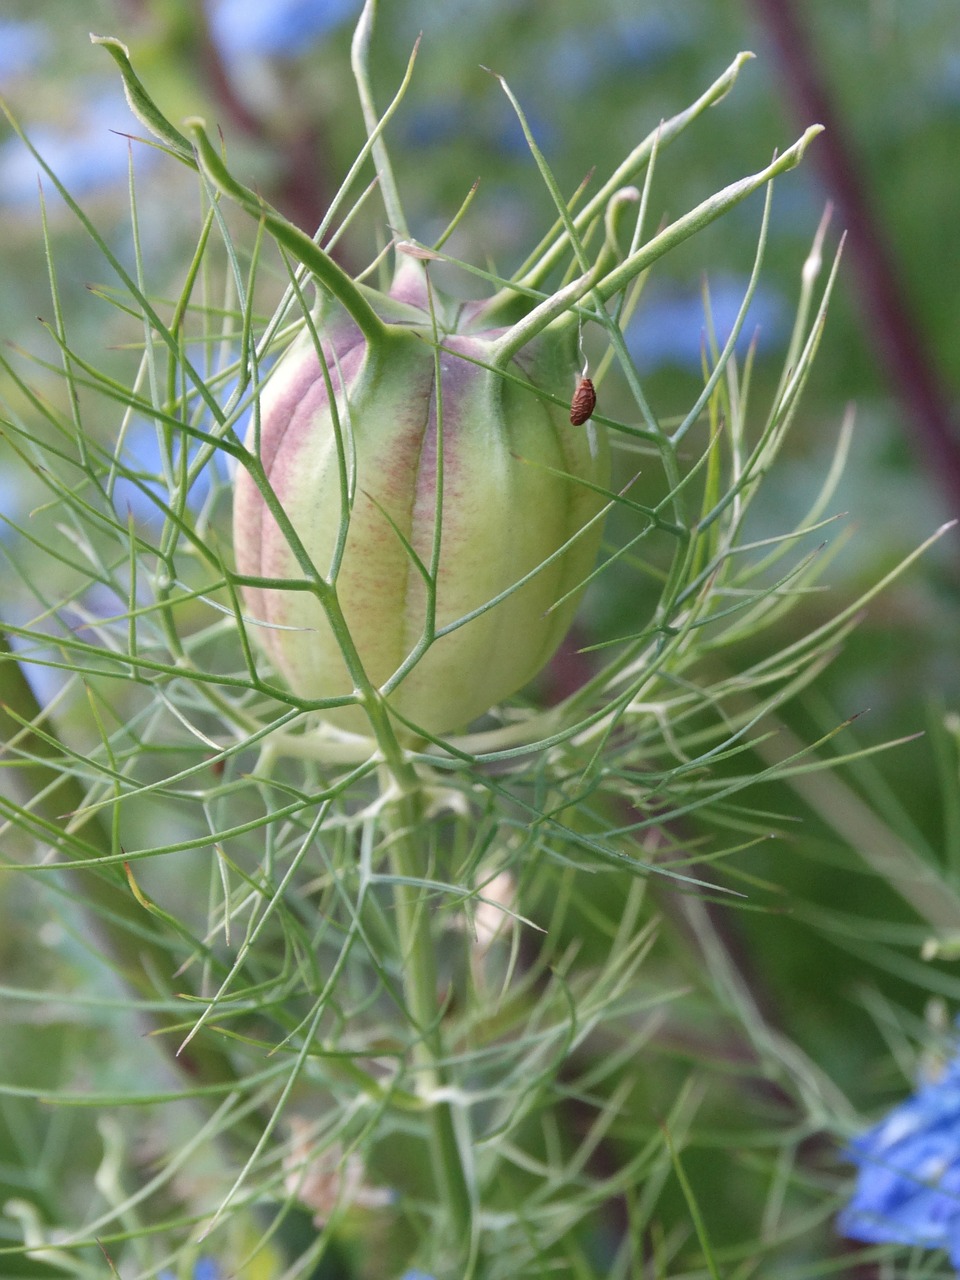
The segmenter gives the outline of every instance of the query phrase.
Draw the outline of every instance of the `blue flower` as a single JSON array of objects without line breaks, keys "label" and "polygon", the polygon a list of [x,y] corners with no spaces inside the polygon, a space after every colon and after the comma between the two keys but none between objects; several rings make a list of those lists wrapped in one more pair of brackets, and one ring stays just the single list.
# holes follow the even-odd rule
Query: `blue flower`
[{"label": "blue flower", "polygon": [[44,29],[37,23],[16,20],[2,19],[0,23],[0,84],[27,74],[39,63],[49,41]]},{"label": "blue flower", "polygon": [[955,109],[960,106],[960,52],[951,49],[943,54],[939,68],[935,68],[931,86],[935,97],[946,107]]},{"label": "blue flower", "polygon": [[25,488],[23,476],[6,469],[0,475],[0,541],[12,540],[15,535],[10,522],[21,518],[25,513],[30,491]]},{"label": "blue flower", "polygon": [[250,57],[276,56],[291,57],[301,53],[358,12],[360,7],[360,0],[272,0],[271,4],[260,0],[217,0],[210,13],[211,34],[222,56],[229,61]]},{"label": "blue flower", "polygon": [[[112,486],[114,509],[124,521],[128,508],[139,520],[155,522],[162,520],[161,510],[148,496],[153,492],[165,502],[169,500],[168,486],[160,479],[162,460],[156,425],[136,415],[124,435],[122,451],[118,455],[120,473]],[[209,495],[214,474],[221,479],[229,479],[231,472],[230,460],[225,452],[217,450],[193,482],[188,497],[188,507],[197,511]],[[214,359],[206,359],[202,351],[191,348],[188,355],[207,379],[222,406],[226,409],[237,388],[236,376],[221,382],[215,382],[221,360],[218,352]],[[249,386],[232,422],[234,430],[241,439],[245,436],[253,411],[253,393]],[[174,469],[177,478],[184,448],[192,463],[200,446],[192,437],[174,444]],[[191,413],[190,421],[202,431],[212,432],[216,425],[212,414],[206,408],[198,420]],[[272,362],[269,357],[260,361],[261,378]],[[235,351],[224,359],[235,359]],[[141,483],[136,483],[130,476],[136,476]]]},{"label": "blue flower", "polygon": [[[707,328],[701,291],[656,293],[652,289],[649,297],[626,331],[627,346],[642,373],[648,373],[660,366],[674,365],[698,372],[701,366],[701,345]],[[756,288],[737,340],[737,353],[742,355],[754,340],[760,352],[776,349],[784,340],[788,329],[786,304],[777,293],[761,285]],[[730,336],[746,290],[747,282],[727,277],[709,280],[709,306],[717,341],[721,349]]]},{"label": "blue flower", "polygon": [[616,76],[628,76],[660,64],[696,37],[695,27],[679,17],[677,13],[665,10],[654,14],[618,16],[598,24],[588,20],[570,27],[542,51],[544,77],[551,82],[558,82],[567,96],[582,96]]},{"label": "blue flower", "polygon": [[[207,1257],[202,1257],[195,1262],[193,1273],[193,1280],[221,1280],[222,1273],[218,1264],[214,1259]],[[166,1270],[158,1274],[157,1280],[176,1280],[174,1273]]]},{"label": "blue flower", "polygon": [[838,1217],[838,1230],[846,1237],[870,1243],[896,1243],[947,1250],[954,1267],[960,1269],[960,1056],[955,1057],[935,1076],[922,1081],[915,1094],[893,1110],[882,1122],[852,1142],[846,1154],[859,1168],[853,1198]]},{"label": "blue flower", "polygon": [[[39,125],[29,131],[32,144],[64,185],[75,196],[92,193],[125,181],[128,177],[128,140],[123,134],[136,133],[137,125],[121,92],[110,89],[87,100],[65,128]],[[0,204],[35,207],[38,197],[38,164],[19,138],[11,137],[0,146]],[[140,166],[153,164],[158,153],[146,147],[137,154]]]},{"label": "blue flower", "polygon": [[[488,146],[500,154],[529,158],[529,147],[521,126],[511,109],[498,101],[493,111],[467,103],[461,99],[446,98],[414,109],[408,114],[402,135],[408,144],[419,148],[465,141]],[[556,136],[545,116],[528,107],[526,114],[528,124],[541,151],[549,151],[555,147]]]}]

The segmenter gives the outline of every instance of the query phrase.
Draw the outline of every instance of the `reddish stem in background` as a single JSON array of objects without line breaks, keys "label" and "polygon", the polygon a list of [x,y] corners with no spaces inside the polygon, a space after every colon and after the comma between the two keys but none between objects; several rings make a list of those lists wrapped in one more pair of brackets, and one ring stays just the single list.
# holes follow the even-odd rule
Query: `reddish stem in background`
[{"label": "reddish stem in background", "polygon": [[929,355],[903,289],[895,257],[876,218],[857,161],[855,142],[849,137],[834,107],[811,43],[792,0],[752,0],[780,60],[797,114],[804,122],[817,121],[826,127],[811,154],[848,233],[848,250],[857,282],[866,328],[878,361],[916,429],[916,438],[928,467],[946,500],[949,515],[960,515],[960,446],[955,405]]}]

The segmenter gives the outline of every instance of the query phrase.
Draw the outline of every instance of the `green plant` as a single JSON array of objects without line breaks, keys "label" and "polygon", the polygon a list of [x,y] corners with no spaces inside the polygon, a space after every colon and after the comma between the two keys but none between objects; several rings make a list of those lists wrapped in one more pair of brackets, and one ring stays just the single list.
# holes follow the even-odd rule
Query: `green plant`
[{"label": "green plant", "polygon": [[[60,920],[86,1008],[85,1073],[11,1084],[6,1098],[57,1103],[28,1116],[42,1174],[10,1211],[23,1230],[4,1256],[82,1276],[103,1275],[103,1250],[124,1276],[147,1276],[215,1254],[239,1276],[391,1275],[413,1262],[440,1276],[634,1275],[645,1239],[659,1274],[691,1267],[717,1275],[717,1250],[683,1163],[697,1115],[711,1128],[731,1100],[706,1047],[730,1027],[792,1106],[788,1121],[744,1120],[742,1141],[765,1195],[803,1136],[853,1120],[823,1073],[771,1033],[738,984],[711,907],[759,889],[737,863],[778,821],[752,804],[751,789],[835,765],[805,746],[757,767],[781,707],[815,680],[867,601],[849,602],[811,631],[744,661],[810,591],[829,558],[816,548],[849,439],[805,519],[776,537],[751,532],[751,505],[776,462],[820,340],[833,273],[817,296],[823,228],[803,269],[795,328],[770,405],[753,410],[753,357],[736,349],[763,260],[772,179],[797,164],[816,131],[650,236],[650,205],[659,154],[735,85],[743,55],[688,110],[659,126],[593,194],[565,199],[514,101],[556,216],[545,240],[510,280],[410,237],[383,139],[414,65],[382,117],[374,107],[365,63],[375,4],[368,3],[354,41],[354,63],[369,139],[313,239],[242,184],[198,120],[176,129],[153,104],[118,40],[99,40],[118,63],[132,107],[167,157],[197,172],[201,204],[196,251],[171,299],[139,254],[131,272],[48,170],[115,275],[102,299],[136,366],[116,377],[71,342],[51,261],[60,406],[7,361],[6,443],[50,498],[22,539],[30,620],[8,621],[2,673],[9,767],[18,794],[3,802],[11,862],[28,886],[31,918]],[[764,187],[756,260],[737,323],[722,347],[707,333],[702,390],[681,420],[662,423],[649,405],[622,334],[658,258]],[[311,542],[300,488],[277,483],[259,448],[292,358],[323,391],[325,536]],[[484,542],[519,501],[522,528],[563,508],[516,574],[501,572],[512,544],[445,560],[459,528],[446,507],[461,386],[443,372],[444,360],[462,361],[488,442],[469,462]],[[381,668],[340,592],[355,592],[349,535],[362,500],[389,554],[377,573],[417,587],[414,622]],[[431,466],[423,537],[404,525],[378,484],[383,414],[439,385]],[[624,625],[581,632],[582,680],[546,707],[534,698],[497,707],[556,647],[584,590],[597,612],[614,593],[638,600]],[[354,183],[372,158],[393,239],[371,263],[384,288],[349,278],[328,251],[363,207]],[[482,348],[433,286],[433,272],[453,265],[482,280],[492,295],[466,312],[484,335]],[[772,1265],[799,1222],[826,1216],[798,1177],[786,1222],[751,1246],[755,1266]],[[61,940],[18,990],[28,1007],[47,1008],[69,973]],[[505,674],[474,698],[475,669],[512,606]],[[566,422],[585,346],[602,407],[586,427]],[[300,675],[313,659],[311,628],[344,663],[335,682]],[[488,622],[483,641],[434,666],[447,641]],[[269,567],[245,543],[267,512],[272,523]],[[55,695],[39,699],[25,673],[62,672]],[[160,464],[147,467],[132,445],[145,428],[154,433]],[[356,334],[362,333],[367,383],[347,376]],[[94,1203],[76,1194],[81,1170],[96,1168]],[[378,598],[373,632],[390,627],[395,604]],[[308,611],[271,613],[271,599],[296,596]],[[470,578],[448,607],[440,577]],[[537,449],[558,421],[570,447]],[[596,568],[590,565],[604,514],[608,534]],[[227,532],[236,492],[237,560]],[[378,422],[368,453],[362,439],[367,414]],[[545,350],[543,366],[524,360],[532,342]],[[122,485],[148,513],[124,510]],[[534,631],[536,660],[515,650]],[[57,1056],[71,1034],[54,1019]],[[132,1027],[152,1032],[130,1052]],[[495,457],[503,483],[482,471]]]}]

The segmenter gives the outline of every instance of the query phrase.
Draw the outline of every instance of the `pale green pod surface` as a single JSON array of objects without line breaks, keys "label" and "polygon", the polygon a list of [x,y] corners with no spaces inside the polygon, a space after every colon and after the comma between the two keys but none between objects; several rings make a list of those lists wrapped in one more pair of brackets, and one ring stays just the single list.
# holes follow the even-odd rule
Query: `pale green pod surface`
[{"label": "pale green pod surface", "polygon": [[[439,354],[440,392],[437,396],[437,354],[431,334],[395,328],[385,348],[372,352],[356,332],[340,336],[324,351],[340,420],[339,443],[321,362],[312,339],[304,336],[285,353],[261,396],[259,452],[270,484],[318,573],[333,583],[358,656],[374,686],[384,687],[421,643],[429,623],[429,590],[410,550],[428,570],[434,562],[437,516],[441,521],[433,630],[440,630],[481,608],[533,572],[534,576],[486,611],[432,642],[389,694],[389,705],[431,734],[459,729],[526,684],[546,663],[566,633],[599,547],[603,498],[593,487],[608,485],[609,454],[603,431],[570,426],[567,408],[544,399],[533,387],[568,396],[575,380],[572,367],[557,349],[539,340],[523,351],[505,376],[489,368],[496,334],[444,337]],[[247,627],[296,695],[313,700],[349,694],[354,686],[320,599],[305,590],[245,588]],[[250,475],[241,469],[235,487],[234,534],[237,569],[244,576],[303,581],[306,574]],[[362,708],[349,706],[324,713],[335,724],[361,732],[368,727]],[[340,446],[345,456],[350,501],[344,511]],[[343,521],[348,525],[342,559],[334,564]]]}]

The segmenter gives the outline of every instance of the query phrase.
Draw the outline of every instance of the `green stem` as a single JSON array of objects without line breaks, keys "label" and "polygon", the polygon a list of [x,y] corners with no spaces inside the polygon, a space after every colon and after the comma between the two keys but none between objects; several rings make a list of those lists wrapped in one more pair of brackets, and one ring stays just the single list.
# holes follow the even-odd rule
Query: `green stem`
[{"label": "green stem", "polygon": [[[406,1008],[416,1036],[413,1048],[418,1090],[428,1106],[430,1154],[437,1197],[446,1231],[445,1245],[449,1274],[466,1277],[473,1254],[474,1222],[473,1200],[464,1168],[452,1105],[442,1094],[450,1084],[438,996],[438,973],[434,930],[429,915],[429,906],[423,886],[422,840],[416,837],[425,820],[422,793],[401,793],[385,813],[392,867],[395,877],[393,892],[398,948],[402,966]],[[395,788],[396,776],[390,768],[383,782]]]},{"label": "green stem", "polygon": [[447,1246],[457,1257],[455,1274],[465,1277],[474,1234],[473,1205],[459,1145],[451,1102],[435,1095],[448,1084],[438,994],[436,947],[424,889],[421,833],[425,819],[421,781],[398,739],[383,697],[367,676],[334,588],[324,583],[323,602],[329,625],[337,639],[346,668],[363,705],[383,758],[380,777],[390,855],[395,878],[394,895],[398,942],[407,1010],[417,1034],[413,1056],[428,1104],[431,1155],[439,1204],[444,1207],[449,1236]]},{"label": "green stem", "polygon": [[763,169],[723,188],[677,220],[628,257],[597,286],[596,293],[603,302],[608,301],[618,293],[638,274],[667,252],[718,218],[775,177],[797,166],[810,142],[822,132],[822,126],[816,124],[809,127],[795,143]]},{"label": "green stem", "polygon": [[818,124],[808,128],[798,141],[763,169],[729,185],[707,199],[659,233],[599,281],[597,265],[535,308],[508,330],[497,342],[494,363],[502,368],[528,343],[550,324],[556,329],[571,327],[579,322],[578,303],[589,294],[602,306],[623,289],[640,273],[669,251],[721,216],[776,176],[795,167],[809,144],[822,130]]},{"label": "green stem", "polygon": [[490,364],[497,369],[505,369],[518,352],[549,325],[568,316],[573,323],[578,317],[577,303],[598,285],[603,265],[597,262],[586,274],[580,276],[536,307],[504,333],[491,347]]},{"label": "green stem", "polygon": [[[632,181],[645,168],[654,152],[668,144],[708,108],[723,99],[733,86],[743,65],[754,56],[748,52],[741,52],[719,78],[687,109],[662,124],[631,152],[599,190],[572,220],[578,233],[582,233],[594,218],[598,217],[618,190]],[[548,238],[548,242],[521,271],[515,282],[521,288],[538,288],[560,261],[569,244],[569,235],[561,220],[554,229],[561,233],[554,238]],[[512,285],[489,300],[486,307],[487,313],[493,315],[499,306],[507,305],[516,295]]]},{"label": "green stem", "polygon": [[[391,230],[405,239],[408,235],[407,225],[389,155],[381,135],[382,123],[375,108],[369,77],[369,48],[376,18],[377,0],[366,0],[354,34],[351,49],[351,63],[368,138],[371,142],[380,191]],[[418,37],[414,51],[414,55],[420,42]]]},{"label": "green stem", "polygon": [[449,1084],[438,996],[438,971],[434,933],[431,927],[423,882],[422,839],[418,836],[425,821],[421,778],[401,747],[383,697],[366,676],[334,589],[324,601],[328,621],[338,640],[345,663],[364,706],[384,761],[381,767],[381,794],[386,800],[384,815],[395,882],[393,889],[398,941],[407,1010],[415,1029],[414,1060],[428,1106],[431,1154],[438,1201],[445,1211],[448,1234],[446,1245],[455,1259],[450,1274],[467,1277],[474,1239],[473,1203],[457,1136],[453,1107],[446,1098],[435,1096]]},{"label": "green stem", "polygon": [[364,294],[348,274],[308,235],[288,220],[254,192],[236,180],[229,172],[205,132],[203,120],[192,118],[184,122],[194,142],[200,168],[216,189],[226,195],[256,219],[262,220],[279,244],[288,250],[345,308],[370,344],[376,344],[384,339],[385,326]]}]

